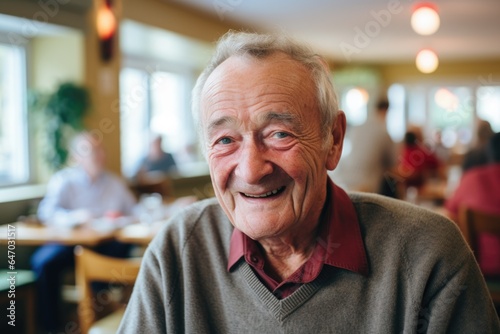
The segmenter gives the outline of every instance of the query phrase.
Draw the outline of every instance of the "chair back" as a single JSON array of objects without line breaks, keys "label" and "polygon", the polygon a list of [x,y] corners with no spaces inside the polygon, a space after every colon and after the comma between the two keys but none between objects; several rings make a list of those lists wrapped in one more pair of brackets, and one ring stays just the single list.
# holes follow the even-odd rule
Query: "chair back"
[{"label": "chair back", "polygon": [[465,239],[471,248],[476,254],[479,250],[478,243],[478,234],[487,233],[497,235],[500,237],[500,216],[485,213],[463,206],[459,211],[458,225]]},{"label": "chair back", "polygon": [[91,282],[107,282],[111,284],[118,284],[126,286],[132,286],[137,278],[141,262],[141,259],[123,259],[106,256],[99,254],[81,246],[75,247],[75,256],[76,284],[81,294],[78,309],[78,315],[82,334],[88,333],[91,326],[96,321],[96,309],[103,307],[97,304],[99,299],[103,299],[105,297],[97,298],[93,296]]},{"label": "chair back", "polygon": [[[458,225],[466,241],[474,252],[477,260],[481,255],[479,254],[480,248],[478,245],[478,235],[485,233],[495,235],[500,237],[500,216],[488,214],[464,206],[459,209]],[[500,305],[500,278],[485,277],[486,283],[493,301],[496,305]]]}]

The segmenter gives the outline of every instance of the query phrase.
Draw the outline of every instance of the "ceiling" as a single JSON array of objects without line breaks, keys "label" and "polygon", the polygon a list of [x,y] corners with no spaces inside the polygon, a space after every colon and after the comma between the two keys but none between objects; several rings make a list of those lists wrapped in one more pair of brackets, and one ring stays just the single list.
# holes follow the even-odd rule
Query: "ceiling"
[{"label": "ceiling", "polygon": [[[411,62],[421,48],[433,48],[441,60],[475,60],[500,58],[500,0],[434,0],[438,7],[441,20],[441,27],[433,36],[420,36],[413,31],[410,25],[412,7],[417,1],[405,0],[277,0],[270,1],[264,0],[162,0],[167,2],[174,3],[207,13],[223,21],[234,22],[261,31],[284,31],[298,39],[308,42],[318,52],[338,62]],[[385,17],[381,24],[376,19],[377,13],[391,14]]]}]

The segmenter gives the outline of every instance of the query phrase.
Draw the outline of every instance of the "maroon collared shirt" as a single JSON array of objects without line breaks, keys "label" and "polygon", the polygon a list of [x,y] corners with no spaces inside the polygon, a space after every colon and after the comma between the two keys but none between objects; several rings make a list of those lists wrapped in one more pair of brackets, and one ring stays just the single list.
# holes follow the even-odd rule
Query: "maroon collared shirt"
[{"label": "maroon collared shirt", "polygon": [[352,271],[364,275],[368,275],[368,267],[366,255],[355,208],[345,191],[337,186],[329,179],[327,186],[327,196],[320,220],[319,231],[313,252],[309,259],[290,276],[281,282],[276,281],[266,273],[264,269],[265,261],[259,244],[235,228],[232,235],[230,244],[228,266],[228,272],[242,259],[246,261],[266,287],[278,298],[285,298],[293,293],[303,284],[311,282],[318,277],[324,265],[332,266]]}]

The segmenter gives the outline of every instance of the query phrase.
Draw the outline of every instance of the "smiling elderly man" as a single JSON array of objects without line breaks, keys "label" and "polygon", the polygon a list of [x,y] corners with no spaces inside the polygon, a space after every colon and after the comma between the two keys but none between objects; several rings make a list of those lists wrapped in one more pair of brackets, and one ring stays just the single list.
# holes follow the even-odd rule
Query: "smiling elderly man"
[{"label": "smiling elderly man", "polygon": [[346,125],[344,113],[339,111],[325,62],[306,47],[299,45],[285,37],[242,33],[228,33],[220,41],[214,58],[198,80],[193,96],[193,110],[197,120],[217,198],[199,202],[171,220],[149,246],[130,302],[120,328],[121,333],[337,333],[494,332],[499,330],[498,320],[483,279],[472,254],[452,222],[428,211],[377,195],[347,194],[327,177],[327,170],[334,170],[340,158]]}]

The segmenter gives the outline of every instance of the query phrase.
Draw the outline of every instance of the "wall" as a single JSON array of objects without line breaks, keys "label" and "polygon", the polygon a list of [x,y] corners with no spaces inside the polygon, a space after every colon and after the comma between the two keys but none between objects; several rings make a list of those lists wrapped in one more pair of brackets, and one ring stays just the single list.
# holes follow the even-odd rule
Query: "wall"
[{"label": "wall", "polygon": [[[84,50],[84,39],[83,34],[76,30],[69,30],[62,34],[54,36],[39,36],[32,39],[30,43],[30,58],[28,61],[28,70],[29,89],[45,94],[54,92],[61,83],[66,82],[72,82],[83,86],[85,80],[83,52]],[[46,136],[45,127],[37,120],[42,119],[42,115],[32,115],[31,122],[31,133],[32,139],[31,152],[35,162],[32,167],[33,175],[33,180],[39,183],[43,183],[47,181],[53,172],[46,162],[44,155],[46,140]]]},{"label": "wall", "polygon": [[50,92],[56,89],[59,83],[70,81],[79,84],[83,84],[84,80],[84,35],[76,31],[69,32],[55,36],[42,36],[33,38],[30,46],[31,50],[30,67],[30,87],[39,91]]},{"label": "wall", "polygon": [[215,17],[208,16],[204,14],[186,9],[164,1],[152,0],[143,0],[139,1],[133,0],[123,0],[123,17],[129,19],[144,23],[149,25],[168,30],[190,37],[204,41],[212,42],[217,40],[219,37],[230,29],[243,29],[241,25],[235,24],[227,20],[222,21]]},{"label": "wall", "polygon": [[450,61],[442,62],[434,73],[428,74],[419,73],[414,63],[385,65],[379,66],[384,82],[388,85],[397,82],[409,83],[414,82],[429,82],[444,81],[449,83],[458,82],[467,82],[471,84],[484,85],[488,82],[493,85],[500,85],[500,60],[496,59],[486,59],[474,61]]}]

